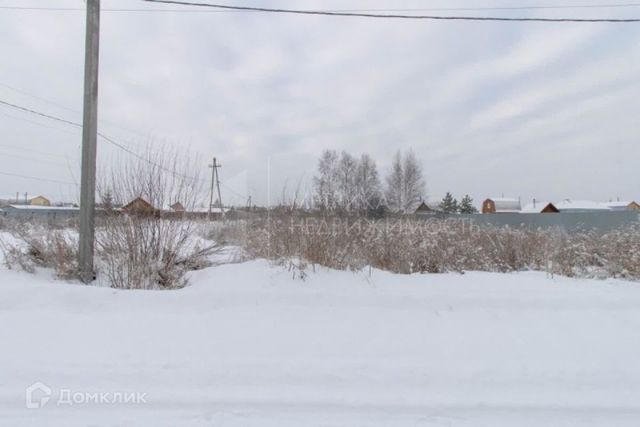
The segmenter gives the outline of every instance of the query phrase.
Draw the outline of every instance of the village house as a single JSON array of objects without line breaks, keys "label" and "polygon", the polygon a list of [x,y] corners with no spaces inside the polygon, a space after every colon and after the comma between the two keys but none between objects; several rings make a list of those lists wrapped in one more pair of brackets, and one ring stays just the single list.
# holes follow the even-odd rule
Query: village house
[{"label": "village house", "polygon": [[634,201],[616,201],[614,202],[610,202],[604,203],[604,205],[615,211],[634,210],[640,211],[640,204]]},{"label": "village house", "polygon": [[415,211],[414,214],[418,216],[431,216],[444,213],[437,203],[432,203],[423,201],[418,207]]},{"label": "village house", "polygon": [[141,197],[137,197],[122,207],[122,211],[132,214],[145,215],[152,215],[156,213],[156,210],[154,206],[143,198]]},{"label": "village house", "polygon": [[181,202],[176,202],[169,206],[169,209],[173,212],[185,212],[185,209]]},{"label": "village house", "polygon": [[593,201],[587,200],[577,200],[565,199],[561,201],[556,203],[555,206],[561,213],[574,213],[597,212],[602,212],[611,211],[612,209],[605,204]]},{"label": "village house", "polygon": [[532,203],[529,204],[522,208],[521,213],[560,213],[559,209],[552,203],[547,201],[538,201],[534,199]]},{"label": "village house", "polygon": [[0,206],[17,205],[47,206],[51,206],[51,203],[49,199],[41,195],[35,197],[29,198],[27,193],[21,194],[17,193],[14,195],[0,197]]},{"label": "village house", "polygon": [[485,200],[482,205],[482,213],[485,214],[508,213],[519,213],[521,210],[521,204],[519,199],[513,198],[497,197],[493,197]]},{"label": "village house", "polygon": [[39,195],[30,199],[29,200],[29,205],[36,206],[51,206],[51,204],[50,200],[45,197],[41,195]]}]

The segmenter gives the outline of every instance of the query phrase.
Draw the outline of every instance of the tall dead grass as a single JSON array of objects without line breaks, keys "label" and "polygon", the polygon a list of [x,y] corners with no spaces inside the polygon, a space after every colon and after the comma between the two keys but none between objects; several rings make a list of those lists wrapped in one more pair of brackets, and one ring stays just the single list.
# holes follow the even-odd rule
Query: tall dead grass
[{"label": "tall dead grass", "polygon": [[457,220],[427,220],[402,217],[375,219],[332,217],[303,217],[292,215],[279,215],[272,217],[248,221],[242,228],[231,233],[222,230],[217,233],[226,233],[226,239],[241,246],[252,256],[278,261],[287,261],[293,259],[338,269],[358,270],[368,266],[398,273],[433,273],[475,271],[508,272],[526,270],[534,270],[574,277],[615,277],[636,280],[640,279],[640,226],[634,226],[605,233],[590,231],[569,233],[559,229],[544,229],[534,230],[480,226]]}]

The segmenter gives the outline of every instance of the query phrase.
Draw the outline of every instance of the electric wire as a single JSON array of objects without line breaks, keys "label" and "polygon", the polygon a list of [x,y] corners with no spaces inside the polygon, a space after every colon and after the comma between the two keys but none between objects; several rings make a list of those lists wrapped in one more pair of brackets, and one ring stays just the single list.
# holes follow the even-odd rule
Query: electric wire
[{"label": "electric wire", "polygon": [[432,15],[422,15],[356,12],[342,12],[319,10],[289,9],[228,5],[213,3],[203,3],[175,0],[141,0],[150,3],[213,8],[223,10],[231,10],[286,14],[303,15],[329,16],[334,17],[351,17],[385,19],[403,19],[426,20],[451,21],[488,21],[511,22],[526,22],[585,23],[635,23],[640,22],[640,18],[549,18],[527,17],[506,17],[458,16]]}]

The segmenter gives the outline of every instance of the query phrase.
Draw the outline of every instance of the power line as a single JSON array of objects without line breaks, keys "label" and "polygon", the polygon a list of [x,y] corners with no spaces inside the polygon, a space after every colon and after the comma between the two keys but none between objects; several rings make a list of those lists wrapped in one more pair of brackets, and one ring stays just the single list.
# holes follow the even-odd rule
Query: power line
[{"label": "power line", "polygon": [[47,182],[70,185],[76,185],[73,183],[69,182],[50,179],[41,178],[27,175],[23,175],[19,174],[4,172],[0,172],[0,175],[10,176],[14,177],[18,177],[22,178],[35,180]]},{"label": "power line", "polygon": [[[512,10],[520,10],[587,9],[622,8],[627,8],[640,7],[640,3],[620,3],[616,4],[597,4],[575,5],[550,5],[528,6],[507,6],[469,7],[440,7],[418,8],[378,8],[356,9],[327,9],[322,11],[329,12],[413,12],[436,11],[489,11]],[[207,10],[163,9],[131,8],[104,8],[100,12],[138,12],[161,13],[222,13],[241,12],[242,10]],[[85,11],[85,8],[55,7],[35,7],[13,6],[0,6],[0,10],[49,11]]]},{"label": "power line", "polygon": [[532,18],[510,17],[494,17],[460,16],[419,15],[370,13],[356,12],[338,12],[315,10],[288,9],[225,5],[209,3],[202,3],[174,0],[141,0],[146,2],[164,4],[205,7],[226,10],[252,11],[256,12],[277,13],[304,15],[317,15],[337,17],[354,17],[388,19],[409,19],[432,20],[483,21],[538,22],[563,22],[586,23],[606,22],[609,23],[633,23],[640,22],[640,18]]},{"label": "power line", "polygon": [[[0,86],[8,89],[17,93],[24,95],[52,105],[65,110],[78,114],[82,113],[80,110],[74,109],[59,103],[43,97],[34,94],[22,89],[0,82]],[[139,131],[133,130],[128,128],[106,120],[102,120],[101,123],[110,126],[145,138],[150,136]]]},{"label": "power line", "polygon": [[[1,100],[0,99],[0,104],[8,106],[16,109],[43,117],[77,127],[82,128],[82,124],[74,122],[57,117],[11,103]],[[98,131],[98,135],[108,142],[128,153],[137,157],[142,160],[147,160],[133,151],[129,149],[125,146],[115,141],[109,137],[99,132]]]},{"label": "power line", "polygon": [[61,158],[61,159],[65,159],[68,157],[62,155],[45,152],[25,147],[15,145],[7,144],[0,143],[0,149],[6,149],[6,148],[18,150],[23,151],[27,151],[38,154],[47,156]]},{"label": "power line", "polygon": [[[108,136],[98,131],[97,135],[107,142],[138,159],[158,168],[174,176],[179,176],[196,181],[202,181],[202,180],[185,174],[181,174],[167,168],[144,157]],[[20,106],[15,104],[0,100],[0,104],[8,106],[19,110],[25,112],[33,114],[70,125],[76,127],[82,128],[82,124],[74,122],[44,113],[25,107]]]},{"label": "power line", "polygon": [[0,115],[11,119],[20,121],[28,123],[44,128],[75,135],[77,134],[65,127],[65,128],[58,127],[49,125],[33,120],[28,119],[23,117],[18,117],[7,113],[3,111],[0,111]]},{"label": "power line", "polygon": [[27,160],[44,163],[46,163],[58,165],[62,165],[62,163],[56,161],[40,159],[41,158],[28,157],[17,154],[4,152],[0,152],[0,156],[4,157],[5,156],[10,157]]},{"label": "power line", "polygon": [[618,8],[639,7],[640,3],[622,3],[618,4],[599,4],[577,5],[550,5],[528,6],[510,6],[478,7],[449,7],[417,8],[393,9],[369,9],[351,10],[354,11],[481,11],[485,10],[489,11],[510,10],[528,10],[551,9],[584,9],[607,8]]},{"label": "power line", "polygon": [[[32,11],[48,11],[71,12],[83,12],[87,9],[81,8],[55,7],[34,7],[12,6],[0,6],[0,10]],[[177,13],[204,12],[199,10],[169,9],[150,9],[146,8],[130,9],[111,9],[107,8],[105,9],[101,9],[101,13],[104,12],[144,12]],[[207,12],[220,13],[230,13],[234,11],[212,10]]]},{"label": "power line", "polygon": [[82,126],[81,124],[53,116],[43,113],[24,107],[4,101],[0,100],[0,104],[8,106],[21,111],[26,112],[33,114],[53,120],[81,128]]},{"label": "power line", "polygon": [[[112,138],[98,131],[98,136],[107,142],[136,158],[160,169],[174,176],[178,176],[192,180],[202,182],[204,182],[204,180],[174,171],[150,160],[130,149],[124,145],[116,141]],[[82,128],[81,124],[67,120],[31,109],[1,100],[0,99],[0,104],[8,106],[19,110],[25,112],[33,114],[70,125],[76,127]],[[245,197],[222,183],[220,184],[228,190],[240,197]]]},{"label": "power line", "polygon": [[7,84],[0,82],[0,86],[1,86],[10,90],[33,98],[41,101],[55,106],[59,108],[67,110],[71,112],[77,113],[78,111],[58,103],[41,97],[30,93],[22,89],[17,88]]}]

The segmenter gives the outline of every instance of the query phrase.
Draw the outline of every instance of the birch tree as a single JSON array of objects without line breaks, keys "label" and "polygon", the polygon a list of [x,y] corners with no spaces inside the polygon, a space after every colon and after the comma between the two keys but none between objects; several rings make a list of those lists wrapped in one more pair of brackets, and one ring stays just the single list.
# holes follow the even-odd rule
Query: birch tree
[{"label": "birch tree", "polygon": [[392,167],[385,184],[387,184],[385,193],[387,204],[391,211],[398,212],[408,213],[413,211],[425,197],[426,193],[426,186],[421,167],[413,151],[407,152],[403,157],[399,150],[393,158]]},{"label": "birch tree", "polygon": [[352,155],[345,151],[342,151],[338,166],[337,180],[339,199],[339,208],[344,212],[350,212],[354,211],[357,205],[357,199],[358,197],[356,183],[356,177],[357,161]]},{"label": "birch tree", "polygon": [[337,208],[338,200],[338,186],[337,182],[338,166],[338,153],[334,150],[324,150],[318,163],[318,175],[314,177],[313,181],[314,193],[314,202],[317,207],[325,211],[332,211]]},{"label": "birch tree", "polygon": [[377,168],[375,162],[368,154],[363,154],[359,159],[356,172],[356,178],[357,204],[356,209],[360,211],[367,211],[376,209],[382,204],[381,189]]}]

